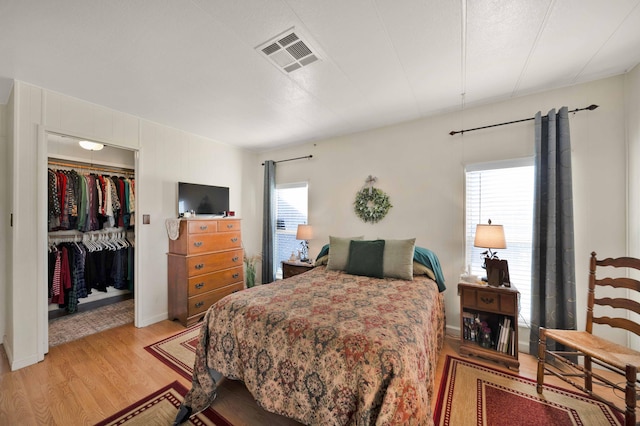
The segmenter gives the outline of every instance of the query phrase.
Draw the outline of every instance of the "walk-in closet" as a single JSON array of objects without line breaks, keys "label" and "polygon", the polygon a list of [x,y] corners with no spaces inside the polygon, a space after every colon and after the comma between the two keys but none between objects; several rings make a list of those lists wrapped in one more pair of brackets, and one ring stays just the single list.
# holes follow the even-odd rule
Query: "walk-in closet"
[{"label": "walk-in closet", "polygon": [[47,132],[47,210],[48,278],[47,282],[49,333],[49,346],[56,346],[110,328],[132,322],[134,318],[135,258],[135,152],[58,133]]}]

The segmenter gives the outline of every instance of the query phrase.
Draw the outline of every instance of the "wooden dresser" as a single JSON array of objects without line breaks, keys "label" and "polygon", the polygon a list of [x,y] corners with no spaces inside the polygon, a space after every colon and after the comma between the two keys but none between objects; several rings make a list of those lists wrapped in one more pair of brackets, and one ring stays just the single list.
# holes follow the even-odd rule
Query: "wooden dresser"
[{"label": "wooden dresser", "polygon": [[234,219],[184,219],[180,221],[178,239],[169,241],[168,266],[168,307],[170,320],[178,319],[185,327],[200,320],[210,306],[225,296],[244,288],[243,263],[243,255],[240,220]]}]

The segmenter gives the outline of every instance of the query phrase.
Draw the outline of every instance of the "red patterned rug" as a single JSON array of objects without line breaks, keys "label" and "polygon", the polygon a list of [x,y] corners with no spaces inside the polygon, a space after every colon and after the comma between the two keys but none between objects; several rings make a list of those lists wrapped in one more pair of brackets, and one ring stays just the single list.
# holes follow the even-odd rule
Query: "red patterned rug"
[{"label": "red patterned rug", "polygon": [[454,426],[473,425],[501,426],[524,425],[538,426],[553,425],[623,425],[623,418],[607,406],[584,395],[545,384],[542,396],[537,394],[535,381],[458,358],[447,356],[434,416],[436,425],[450,425]]},{"label": "red patterned rug", "polygon": [[[109,425],[130,426],[167,425],[171,425],[175,419],[182,401],[187,391],[187,389],[178,382],[176,381],[172,383],[113,415],[99,423],[95,426],[105,426]],[[207,426],[233,426],[227,420],[212,409],[209,408],[204,411],[193,416],[186,422],[182,425]]]},{"label": "red patterned rug", "polygon": [[191,381],[193,372],[193,367],[195,360],[195,352],[198,340],[199,331],[202,324],[198,323],[177,334],[153,344],[145,347],[146,350],[187,379]]}]

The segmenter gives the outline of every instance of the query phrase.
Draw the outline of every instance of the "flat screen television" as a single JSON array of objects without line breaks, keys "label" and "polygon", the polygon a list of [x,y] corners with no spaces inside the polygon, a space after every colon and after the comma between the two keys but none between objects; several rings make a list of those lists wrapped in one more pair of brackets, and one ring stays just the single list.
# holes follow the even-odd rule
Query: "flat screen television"
[{"label": "flat screen television", "polygon": [[186,212],[194,211],[198,215],[225,215],[229,208],[229,188],[216,186],[179,182],[178,185],[178,213],[180,217]]}]

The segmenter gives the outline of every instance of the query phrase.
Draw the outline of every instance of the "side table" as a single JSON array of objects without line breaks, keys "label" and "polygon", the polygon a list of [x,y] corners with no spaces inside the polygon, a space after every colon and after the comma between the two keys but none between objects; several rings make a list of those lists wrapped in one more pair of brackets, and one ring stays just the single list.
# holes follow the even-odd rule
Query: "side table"
[{"label": "side table", "polygon": [[314,268],[313,264],[303,262],[283,261],[282,264],[283,275],[283,279],[285,279],[308,271]]}]

